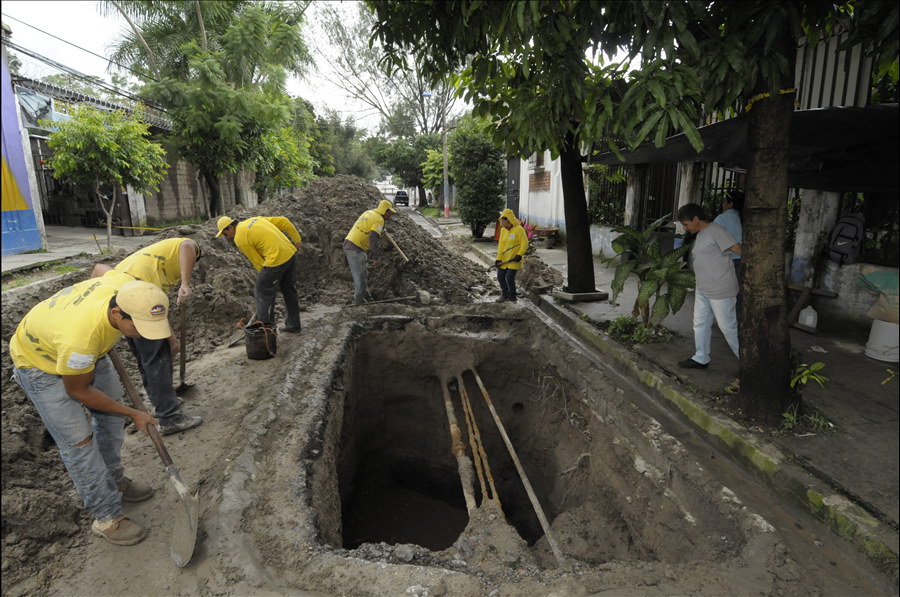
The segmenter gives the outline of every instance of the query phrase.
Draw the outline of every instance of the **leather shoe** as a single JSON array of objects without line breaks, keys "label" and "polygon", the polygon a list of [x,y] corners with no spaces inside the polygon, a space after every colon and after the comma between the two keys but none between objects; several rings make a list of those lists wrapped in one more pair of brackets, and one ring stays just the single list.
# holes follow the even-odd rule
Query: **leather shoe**
[{"label": "leather shoe", "polygon": [[704,369],[708,367],[708,364],[704,364],[697,362],[692,359],[689,359],[678,362],[678,367],[688,369]]}]

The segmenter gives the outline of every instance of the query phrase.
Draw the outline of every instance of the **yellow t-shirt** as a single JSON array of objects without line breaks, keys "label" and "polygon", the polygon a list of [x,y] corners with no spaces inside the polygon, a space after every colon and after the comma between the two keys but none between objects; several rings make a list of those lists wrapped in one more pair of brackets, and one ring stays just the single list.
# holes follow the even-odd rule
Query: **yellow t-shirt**
[{"label": "yellow t-shirt", "polygon": [[368,251],[369,247],[369,235],[371,231],[375,231],[380,237],[384,228],[384,217],[375,210],[368,210],[359,217],[345,238],[364,251]]},{"label": "yellow t-shirt", "polygon": [[61,375],[76,375],[92,371],[97,360],[108,352],[121,337],[121,332],[110,324],[107,315],[110,298],[117,293],[121,283],[115,278],[100,277],[87,280],[65,288],[37,305],[22,319],[10,341],[10,355],[15,366],[20,369],[35,368],[50,374]]},{"label": "yellow t-shirt", "polygon": [[259,272],[263,266],[274,267],[284,264],[295,254],[297,250],[294,244],[300,242],[301,238],[295,227],[286,217],[263,217],[259,216],[248,219],[237,224],[234,241],[239,250],[248,258],[255,269]]},{"label": "yellow t-shirt", "polygon": [[118,271],[127,273],[136,279],[152,283],[166,292],[181,281],[180,258],[180,246],[187,238],[172,238],[155,243],[137,251],[120,262],[114,269]]}]

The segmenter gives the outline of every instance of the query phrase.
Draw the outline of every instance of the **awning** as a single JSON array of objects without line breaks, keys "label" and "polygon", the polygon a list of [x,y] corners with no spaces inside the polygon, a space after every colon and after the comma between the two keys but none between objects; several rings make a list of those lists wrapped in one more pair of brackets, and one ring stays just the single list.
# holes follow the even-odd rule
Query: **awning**
[{"label": "awning", "polygon": [[[882,104],[863,108],[843,107],[795,111],[791,121],[789,159],[789,184],[794,187],[837,192],[900,192],[900,111],[897,104]],[[632,152],[623,152],[625,162],[620,161],[611,151],[591,159],[592,163],[619,165],[704,161],[720,163],[726,168],[745,172],[748,163],[747,146],[747,116],[741,116],[699,128],[704,150],[697,154],[683,133],[669,137],[660,149],[649,143]]]}]

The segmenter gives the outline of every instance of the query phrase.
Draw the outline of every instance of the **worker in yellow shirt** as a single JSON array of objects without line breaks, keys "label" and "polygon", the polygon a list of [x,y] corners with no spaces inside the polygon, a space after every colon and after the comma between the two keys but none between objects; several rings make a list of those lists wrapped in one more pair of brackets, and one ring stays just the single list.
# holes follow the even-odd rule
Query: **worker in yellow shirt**
[{"label": "worker in yellow shirt", "polygon": [[[122,282],[137,279],[152,283],[166,293],[178,283],[177,304],[182,305],[187,303],[191,297],[190,284],[194,267],[201,254],[199,246],[194,240],[187,238],[171,238],[151,244],[127,257],[113,268],[104,264],[96,264],[91,277],[120,278]],[[166,339],[125,338],[137,361],[139,370],[150,401],[160,422],[160,434],[167,435],[195,428],[204,422],[201,417],[188,415],[182,411],[183,402],[176,394],[173,382],[173,357],[182,348],[175,334]]]},{"label": "worker in yellow shirt", "polygon": [[256,216],[240,222],[225,216],[218,219],[218,232],[216,237],[223,236],[234,242],[237,248],[247,257],[258,272],[255,289],[256,303],[256,320],[271,326],[275,326],[275,305],[276,293],[280,288],[284,301],[287,315],[283,331],[297,333],[301,331],[299,301],[294,282],[295,256],[302,243],[302,238],[293,224],[286,217],[270,217]]},{"label": "worker in yellow shirt", "polygon": [[[8,345],[14,368],[13,377],[29,398],[57,445],[62,460],[85,506],[94,517],[92,533],[116,545],[132,545],[144,539],[146,530],[123,515],[122,501],[137,502],[151,498],[154,492],[151,486],[126,478],[120,457],[126,417],[131,419],[139,430],[146,433],[148,425],[158,422],[152,416],[124,405],[121,383],[107,355],[120,337],[162,339],[171,335],[167,317],[169,302],[163,291],[149,282],[133,281],[124,283],[100,278],[86,280],[64,289],[32,308],[19,324]],[[84,416],[83,407],[90,409],[91,421]]]},{"label": "worker in yellow shirt", "polygon": [[505,209],[501,214],[499,220],[501,228],[497,256],[495,261],[498,271],[497,277],[502,293],[496,302],[517,302],[515,278],[518,271],[521,267],[523,258],[528,248],[528,239],[525,231],[511,209]]},{"label": "worker in yellow shirt", "polygon": [[372,267],[378,267],[380,263],[380,237],[384,229],[385,223],[397,211],[389,200],[381,200],[377,208],[367,211],[360,215],[346,236],[343,245],[343,249],[347,258],[354,284],[354,304],[369,303],[372,299],[367,287],[367,269],[368,257],[367,252],[372,254]]}]

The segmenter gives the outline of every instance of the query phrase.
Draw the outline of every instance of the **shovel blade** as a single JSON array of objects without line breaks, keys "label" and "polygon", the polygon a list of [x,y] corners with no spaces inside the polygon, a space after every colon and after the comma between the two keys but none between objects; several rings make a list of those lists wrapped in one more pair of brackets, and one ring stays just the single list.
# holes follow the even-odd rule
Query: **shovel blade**
[{"label": "shovel blade", "polygon": [[195,547],[198,529],[199,511],[199,491],[195,493],[179,497],[179,503],[175,513],[175,521],[170,544],[170,554],[172,558],[179,567],[185,567],[191,560]]}]

